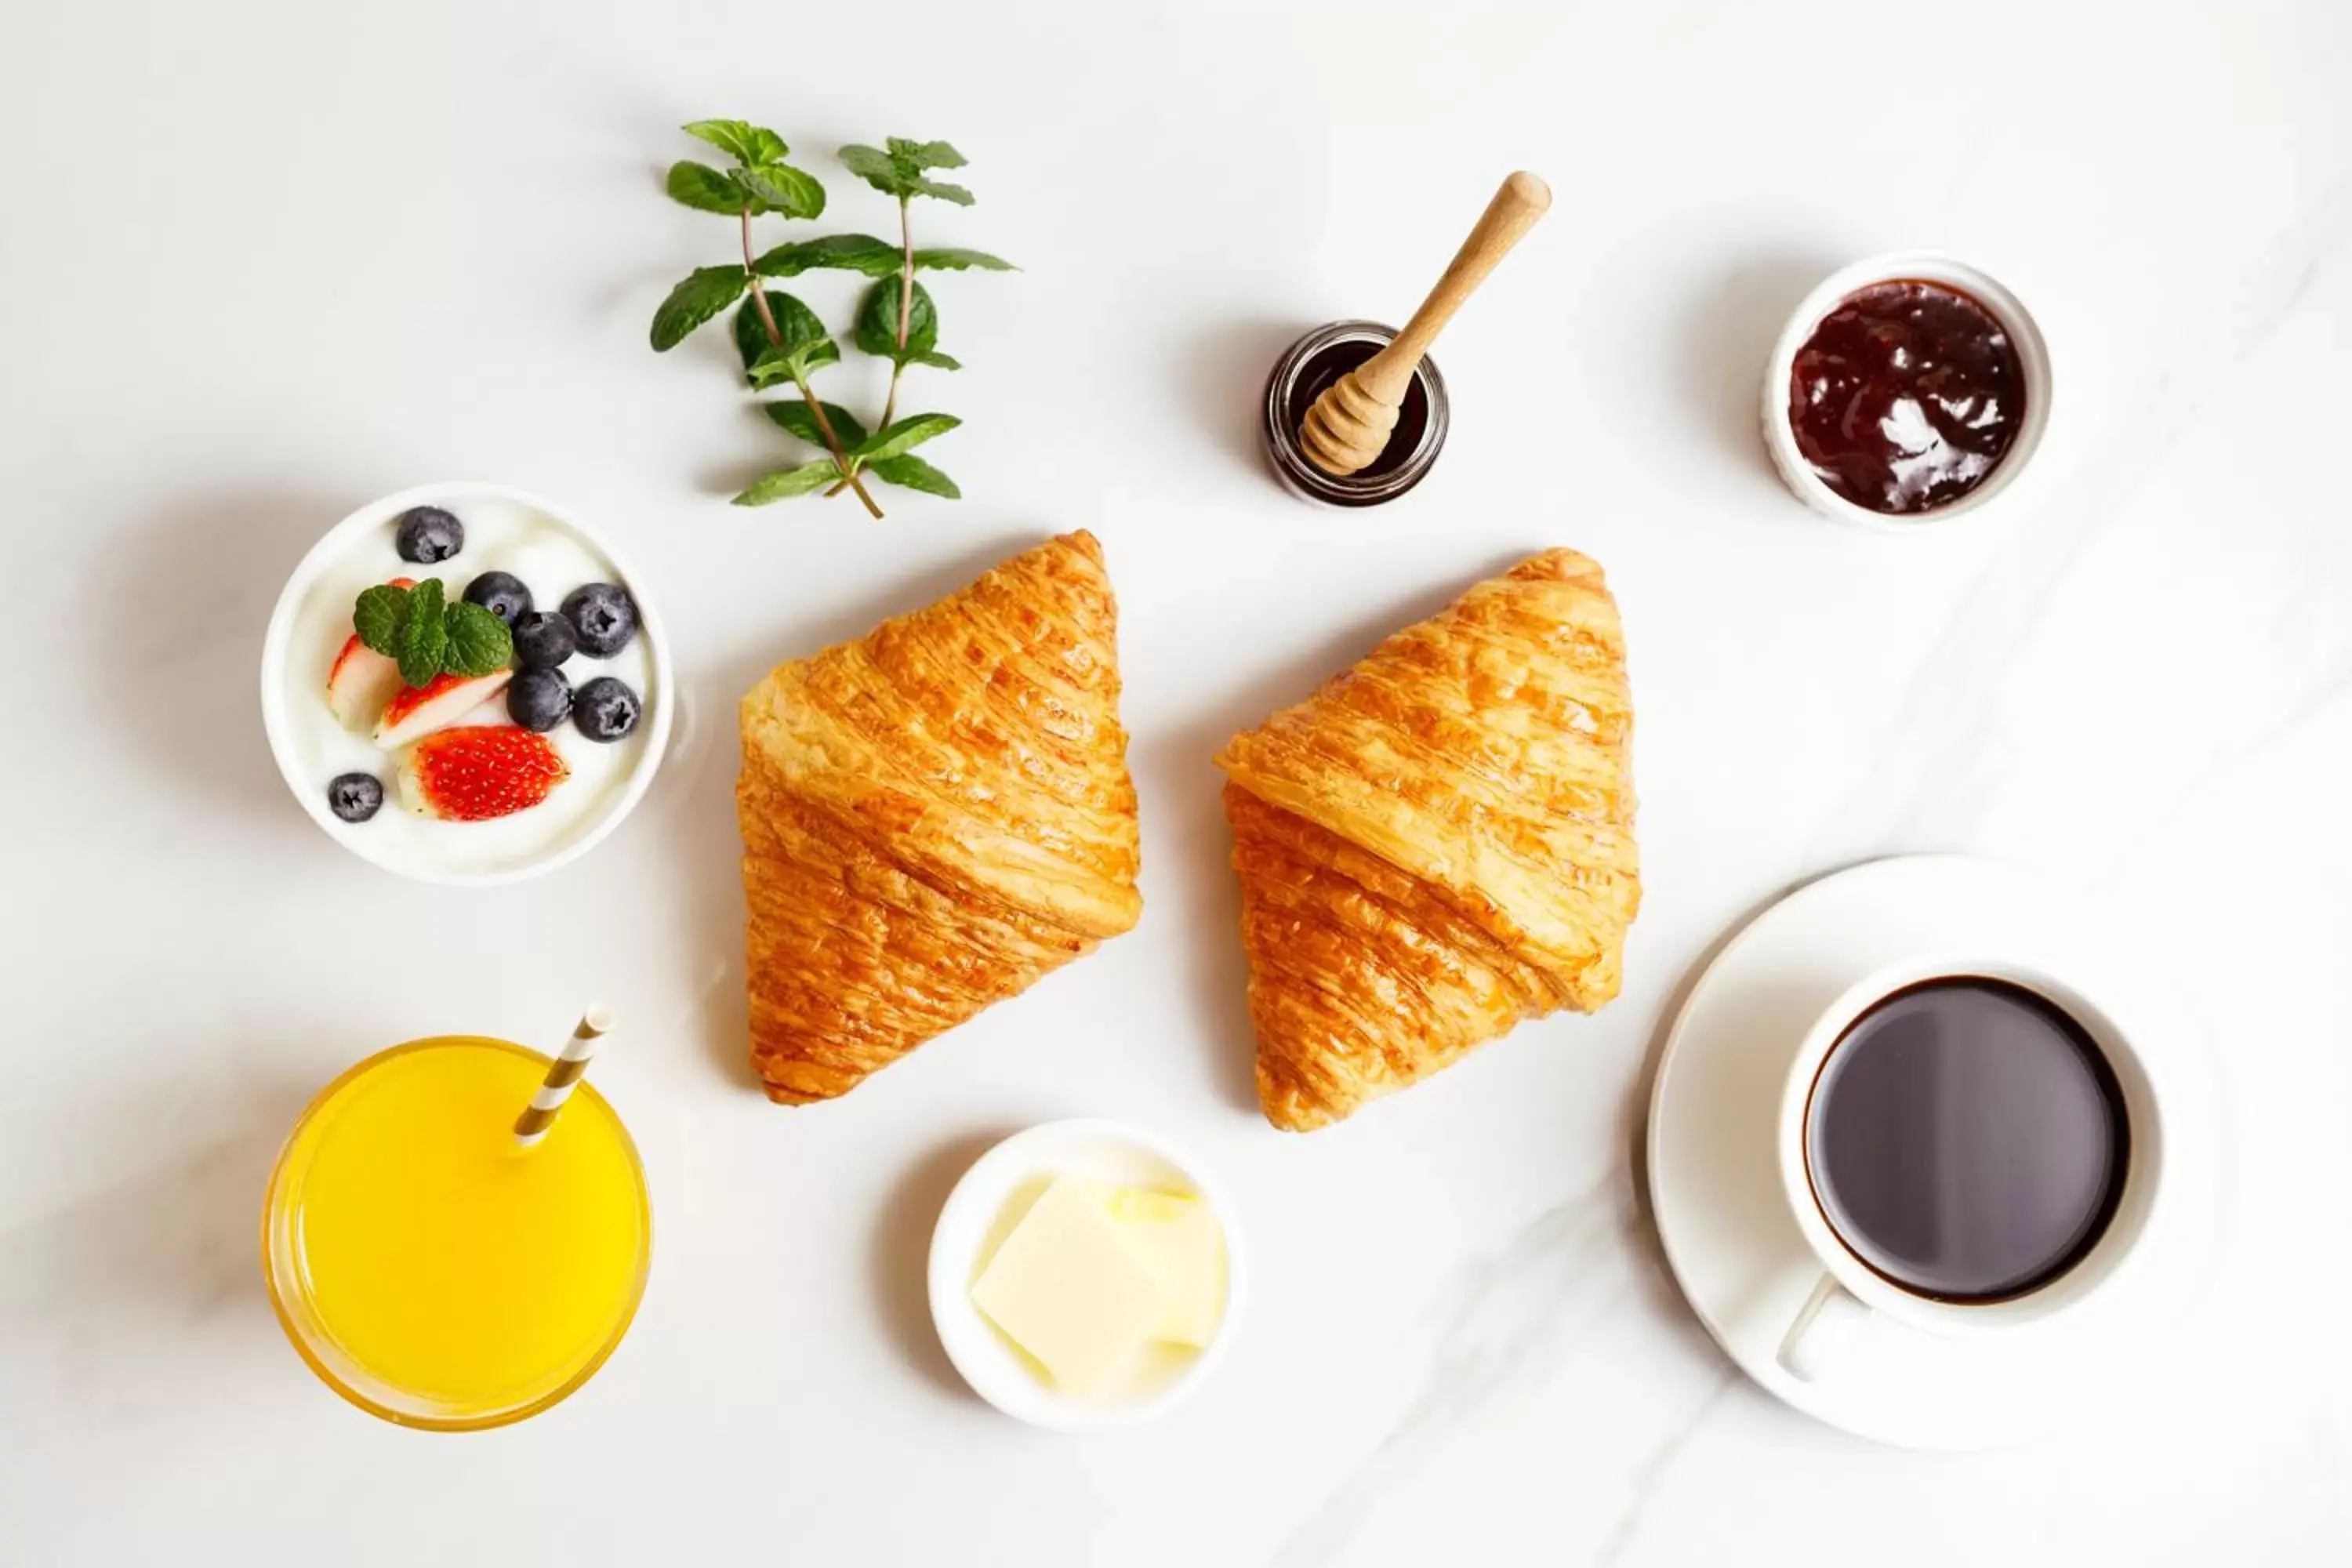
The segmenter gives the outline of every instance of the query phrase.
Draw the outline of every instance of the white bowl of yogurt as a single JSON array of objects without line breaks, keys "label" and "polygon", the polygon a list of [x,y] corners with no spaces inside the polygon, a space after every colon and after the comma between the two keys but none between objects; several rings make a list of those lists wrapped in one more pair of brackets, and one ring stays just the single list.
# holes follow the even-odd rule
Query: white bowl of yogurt
[{"label": "white bowl of yogurt", "polygon": [[[454,886],[511,882],[552,869],[587,852],[614,829],[644,795],[667,748],[676,702],[669,646],[646,584],[606,540],[567,506],[509,486],[455,480],[418,487],[368,503],[331,529],[295,568],[270,617],[261,660],[260,699],[266,731],[281,774],[306,813],[340,844],[378,867],[419,880]],[[636,633],[609,658],[574,651],[560,667],[573,689],[605,676],[624,683],[641,704],[636,724],[617,741],[594,741],[570,719],[543,735],[562,763],[563,777],[538,804],[486,820],[446,820],[419,812],[399,781],[410,748],[380,746],[365,721],[347,725],[328,700],[327,679],[353,632],[353,605],[363,590],[398,579],[440,578],[453,605],[475,578],[493,570],[521,579],[539,611],[556,611],[573,590],[598,582],[620,586],[634,604]],[[438,508],[463,525],[463,545],[453,556],[425,563],[403,559],[395,543],[400,520],[419,507]],[[331,806],[330,785],[350,773],[371,775],[382,784],[383,805],[365,821],[346,821]],[[502,694],[452,720],[448,729],[512,725]]]}]

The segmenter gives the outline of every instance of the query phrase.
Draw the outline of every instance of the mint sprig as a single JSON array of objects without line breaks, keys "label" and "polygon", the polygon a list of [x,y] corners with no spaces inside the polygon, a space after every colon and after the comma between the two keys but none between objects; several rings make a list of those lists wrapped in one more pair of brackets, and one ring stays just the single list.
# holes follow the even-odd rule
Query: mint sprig
[{"label": "mint sprig", "polygon": [[394,654],[404,684],[417,688],[427,686],[443,671],[449,639],[443,584],[438,578],[423,580],[409,591],[407,612],[401,626]]},{"label": "mint sprig", "polygon": [[388,584],[371,587],[357,596],[353,616],[354,630],[366,647],[398,664],[404,685],[422,689],[445,673],[475,679],[508,667],[513,656],[511,631],[500,618],[483,606],[468,602],[447,603],[442,580],[430,578],[407,588]]},{"label": "mint sprig", "polygon": [[[764,405],[771,420],[825,455],[768,473],[736,497],[736,504],[757,505],[820,489],[830,495],[850,489],[877,519],[883,515],[863,483],[865,475],[948,500],[961,494],[951,479],[908,451],[961,423],[950,415],[896,416],[902,378],[910,365],[953,371],[960,362],[938,349],[938,306],[916,276],[920,271],[1013,270],[1012,264],[988,253],[963,247],[914,247],[909,206],[918,196],[970,206],[975,199],[969,188],[931,178],[935,170],[961,168],[967,161],[950,142],[891,137],[881,149],[855,143],[839,149],[844,167],[898,204],[900,236],[898,244],[864,233],[788,242],[755,254],[751,238],[753,216],[814,217],[823,211],[825,194],[814,176],[783,162],[788,148],[775,132],[738,120],[709,120],[687,124],[685,131],[731,157],[731,170],[682,162],[668,172],[668,195],[688,207],[736,216],[741,230],[742,264],[698,268],[674,289],[653,321],[652,346],[664,353],[733,305],[733,332],[747,380],[756,393],[790,385],[799,400]],[[821,400],[810,384],[815,373],[839,362],[843,346],[801,300],[759,283],[817,269],[846,270],[872,279],[846,339],[860,351],[892,363],[884,409],[871,429],[839,405]]]}]

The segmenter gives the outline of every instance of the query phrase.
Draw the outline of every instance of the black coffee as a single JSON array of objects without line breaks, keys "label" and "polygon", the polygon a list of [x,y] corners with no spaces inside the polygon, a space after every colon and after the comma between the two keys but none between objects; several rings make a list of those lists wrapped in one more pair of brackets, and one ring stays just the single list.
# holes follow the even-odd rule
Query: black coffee
[{"label": "black coffee", "polygon": [[1834,1231],[1867,1266],[1899,1287],[1940,1300],[1985,1300],[2020,1295],[2058,1276],[2090,1251],[2115,1214],[2128,1158],[2128,1134],[2120,1088],[2109,1065],[2079,1023],[2034,993],[1994,979],[1953,977],[1894,992],[1853,1023],[1832,1049],[1813,1085],[1807,1110],[1806,1158],[1813,1190]]}]

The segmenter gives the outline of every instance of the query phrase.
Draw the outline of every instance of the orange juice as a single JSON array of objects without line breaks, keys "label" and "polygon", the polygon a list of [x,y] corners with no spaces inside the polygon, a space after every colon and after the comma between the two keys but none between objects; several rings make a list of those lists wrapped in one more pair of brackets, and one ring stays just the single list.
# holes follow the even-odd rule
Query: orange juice
[{"label": "orange juice", "polygon": [[506,1042],[472,1037],[417,1041],[367,1059],[328,1087],[299,1122],[272,1176],[263,1240],[272,1294],[289,1334],[321,1378],[361,1406],[403,1424],[459,1428],[496,1425],[542,1410],[582,1384],[618,1342],[641,1296],[650,1249],[650,1211],[635,1148],[612,1107],[586,1083],[578,1086],[545,1139],[527,1151],[517,1146],[511,1126],[547,1071],[549,1058]]}]

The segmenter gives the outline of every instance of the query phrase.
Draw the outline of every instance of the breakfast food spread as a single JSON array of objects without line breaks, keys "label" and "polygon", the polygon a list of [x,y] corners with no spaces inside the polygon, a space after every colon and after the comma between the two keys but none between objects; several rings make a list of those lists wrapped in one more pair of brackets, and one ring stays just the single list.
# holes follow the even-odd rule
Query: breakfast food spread
[{"label": "breakfast food spread", "polygon": [[1577,552],[1553,549],[1478,585],[1436,616],[1398,633],[1307,700],[1234,738],[1220,755],[1239,879],[1261,1104],[1270,1122],[1289,1131],[1314,1130],[1429,1075],[1520,1022],[1565,1007],[1590,1013],[1618,994],[1622,942],[1640,902],[1630,756],[1632,712],[1622,627],[1600,566]]},{"label": "breakfast food spread", "polygon": [[1799,452],[1831,489],[1858,506],[1890,516],[1925,512],[1964,497],[1983,482],[2009,453],[2025,417],[2025,372],[2007,328],[1987,307],[1958,289],[1939,283],[1898,279],[1855,290],[1819,322],[1794,359],[1788,391],[1788,416]]},{"label": "breakfast food spread", "polygon": [[994,568],[962,590],[852,641],[777,668],[743,699],[738,802],[742,838],[752,1062],[772,1100],[798,1104],[843,1095],[879,1068],[1134,925],[1140,913],[1137,806],[1119,721],[1115,604],[1097,541],[1083,530],[1051,540]]},{"label": "breakfast food spread", "polygon": [[[1528,1019],[1611,1002],[1641,898],[1623,628],[1599,564],[1555,548],[1483,583],[1222,750],[1263,1114],[1279,1130],[1312,1131],[1422,1080]],[[1120,719],[1116,604],[1097,539],[1082,530],[1037,544],[940,601],[771,672],[741,700],[739,782],[751,1060],[771,1100],[826,1100],[1139,921],[1139,824]],[[436,489],[381,502],[344,554],[280,603],[299,607],[283,671],[292,752],[341,834],[404,837],[399,858],[462,871],[525,865],[595,826],[641,760],[656,668],[636,598],[587,537],[509,492],[387,512]],[[425,1388],[468,1424],[505,1418],[583,1378],[625,1325],[645,1270],[644,1188],[625,1137],[589,1110],[549,1133],[585,1053],[551,1062],[514,1130],[532,1152],[520,1162],[483,1107],[520,1101],[519,1066],[483,1042],[449,1041],[369,1066],[336,1121],[297,1130],[281,1232],[327,1271],[278,1300],[316,1367],[341,1354],[391,1386]],[[944,1210],[928,1281],[950,1357],[986,1397],[1027,1420],[1094,1426],[1139,1415],[1209,1372],[1244,1296],[1239,1240],[1204,1197],[1064,1163]],[[916,250],[903,226],[910,196],[970,199],[925,173],[962,162],[945,142],[844,149],[854,171],[899,202],[900,244],[850,234],[751,253],[754,216],[814,216],[823,194],[763,127],[717,120],[687,126],[734,166],[676,165],[670,194],[739,226],[743,265],[696,269],[656,316],[657,351],[729,310],[750,385],[798,391],[767,415],[825,455],[766,476],[737,501],[848,490],[876,513],[866,478],[951,498],[957,487],[910,451],[959,423],[943,414],[893,417],[908,364],[946,365],[919,269],[1005,266],[976,250]],[[2024,364],[2000,317],[1959,288],[1886,274],[1859,289],[1833,277],[1801,310],[1766,373],[1766,442],[1790,484],[1823,510],[1920,514],[1969,496],[2012,453],[2029,455]],[[1507,179],[1445,275],[1402,331],[1348,321],[1306,334],[1277,364],[1264,395],[1266,448],[1283,479],[1309,498],[1363,507],[1403,495],[1434,462],[1451,419],[1430,341],[1550,196],[1524,173]],[[873,278],[856,342],[894,366],[880,427],[871,432],[807,383],[839,350],[805,306],[761,281],[824,266]],[[573,1254],[460,1282],[434,1261],[546,1229]],[[412,1333],[479,1298],[502,1321]],[[448,1152],[416,1191],[398,1152]]]},{"label": "breakfast food spread", "polygon": [[1156,1346],[1194,1351],[1208,1345],[1224,1314],[1225,1267],[1223,1236],[1208,1206],[1196,1196],[1062,1176],[1037,1195],[993,1254],[971,1289],[972,1303],[1041,1368],[1056,1389],[1082,1396],[1108,1393]]},{"label": "breakfast food spread", "polygon": [[573,529],[516,500],[488,495],[415,507],[364,531],[308,585],[297,610],[280,671],[289,768],[314,779],[334,825],[381,860],[437,871],[478,872],[528,863],[588,831],[609,810],[641,756],[640,725],[656,671],[635,601],[610,562]]}]

